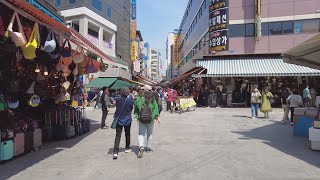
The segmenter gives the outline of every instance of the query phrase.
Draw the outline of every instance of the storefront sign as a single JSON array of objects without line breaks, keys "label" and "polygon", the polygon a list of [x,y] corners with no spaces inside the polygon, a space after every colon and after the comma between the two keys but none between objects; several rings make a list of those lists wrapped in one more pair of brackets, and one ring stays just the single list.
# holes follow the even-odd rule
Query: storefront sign
[{"label": "storefront sign", "polygon": [[136,39],[136,21],[134,20],[132,20],[131,25],[131,39],[134,40]]},{"label": "storefront sign", "polygon": [[229,15],[229,1],[227,0],[212,0],[210,1],[209,14],[209,25],[210,39],[209,43],[210,51],[227,51],[229,47],[228,31]]},{"label": "storefront sign", "polygon": [[136,0],[132,0],[132,10],[131,8],[132,12],[131,11],[132,15],[131,13],[132,20],[136,20]]},{"label": "storefront sign", "polygon": [[182,109],[184,110],[191,107],[195,107],[196,106],[196,102],[195,102],[193,97],[179,97],[179,100],[180,104],[179,102],[181,109]]},{"label": "storefront sign", "polygon": [[137,42],[133,41],[132,43],[131,41],[131,59],[133,63],[136,59],[137,53]]},{"label": "storefront sign", "polygon": [[174,40],[173,55],[173,65],[174,67],[178,65],[179,64],[178,59],[178,35],[176,32],[174,35]]}]

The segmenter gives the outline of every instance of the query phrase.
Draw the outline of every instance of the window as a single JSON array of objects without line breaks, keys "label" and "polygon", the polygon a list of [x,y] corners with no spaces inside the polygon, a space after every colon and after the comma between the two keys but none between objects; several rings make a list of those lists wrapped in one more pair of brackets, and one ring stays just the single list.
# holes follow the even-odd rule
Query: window
[{"label": "window", "polygon": [[319,32],[319,19],[313,19],[311,20],[305,20],[303,21],[303,25],[302,29],[304,33],[310,33]]},{"label": "window", "polygon": [[272,35],[281,35],[282,33],[282,29],[281,22],[271,22],[273,23],[269,23],[269,34]]},{"label": "window", "polygon": [[262,23],[261,28],[261,32],[262,36],[269,36],[269,23],[265,22],[267,23]]},{"label": "window", "polygon": [[92,0],[92,6],[97,9],[97,10],[102,11],[102,1],[100,0]]},{"label": "window", "polygon": [[155,50],[151,50],[151,54],[157,54],[157,51]]},{"label": "window", "polygon": [[69,0],[69,4],[75,4],[76,2],[76,0]]},{"label": "window", "polygon": [[60,7],[61,5],[61,0],[55,0],[55,7]]},{"label": "window", "polygon": [[98,32],[95,31],[91,29],[88,29],[88,34],[89,34],[93,36],[98,38],[99,36]]},{"label": "window", "polygon": [[246,33],[245,28],[245,24],[237,24],[235,25],[230,25],[229,32],[229,36],[232,37],[244,37]]},{"label": "window", "polygon": [[112,9],[109,7],[107,7],[107,16],[111,18],[112,16]]},{"label": "window", "polygon": [[294,33],[302,33],[303,31],[303,21],[295,21],[294,24]]},{"label": "window", "polygon": [[293,22],[291,21],[284,21],[286,22],[282,22],[282,34],[292,34],[293,32]]},{"label": "window", "polygon": [[245,24],[245,36],[247,37],[251,37],[255,36],[255,26],[252,22],[252,24]]}]

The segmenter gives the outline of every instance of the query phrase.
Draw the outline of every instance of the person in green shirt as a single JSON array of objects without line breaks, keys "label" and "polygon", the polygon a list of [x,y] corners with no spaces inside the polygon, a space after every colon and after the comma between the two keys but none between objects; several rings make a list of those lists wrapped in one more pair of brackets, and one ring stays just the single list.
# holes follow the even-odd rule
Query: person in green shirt
[{"label": "person in green shirt", "polygon": [[[149,152],[151,152],[152,137],[154,124],[155,120],[160,126],[160,122],[158,104],[155,100],[153,95],[151,91],[147,90],[144,93],[140,92],[138,97],[136,97],[134,105],[134,111],[135,115],[138,120],[139,124],[139,136],[138,134],[139,149],[138,158],[142,158],[143,156],[144,151]],[[144,148],[144,137],[147,132],[147,137],[146,148]]]}]

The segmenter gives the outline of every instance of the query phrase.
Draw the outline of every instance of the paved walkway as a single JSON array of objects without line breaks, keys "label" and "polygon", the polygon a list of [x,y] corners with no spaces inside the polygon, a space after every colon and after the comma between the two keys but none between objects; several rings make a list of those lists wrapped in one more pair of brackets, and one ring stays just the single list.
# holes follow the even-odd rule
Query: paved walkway
[{"label": "paved walkway", "polygon": [[[122,149],[118,160],[112,160],[113,143],[115,134],[114,130],[100,130],[98,121],[102,112],[95,110],[88,110],[88,116],[93,122],[91,134],[71,140],[46,144],[43,149],[27,155],[0,166],[0,179],[42,180],[46,179],[73,180],[82,180],[93,179],[97,180],[126,179],[228,179],[300,179],[304,178],[313,179],[320,179],[320,152],[310,151],[308,139],[304,138],[294,137],[291,126],[279,123],[282,114],[280,109],[275,109],[268,119],[257,119],[253,120],[246,116],[250,113],[250,109],[198,109],[194,112],[189,112],[181,114],[171,114],[165,112],[162,116],[162,126],[155,126],[154,137],[154,152],[145,155],[143,159],[137,159],[136,154],[138,150],[137,143],[137,125],[135,121],[132,128],[132,144],[133,152],[129,154],[124,154]],[[124,146],[124,137],[120,145]],[[108,116],[109,124],[112,116]]]}]

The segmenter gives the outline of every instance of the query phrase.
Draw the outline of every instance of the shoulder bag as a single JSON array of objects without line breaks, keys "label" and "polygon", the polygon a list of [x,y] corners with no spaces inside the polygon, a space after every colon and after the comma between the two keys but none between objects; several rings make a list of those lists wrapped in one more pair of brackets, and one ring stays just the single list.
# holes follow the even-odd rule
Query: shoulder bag
[{"label": "shoulder bag", "polygon": [[53,31],[50,31],[47,37],[47,40],[45,42],[44,49],[45,51],[50,53],[54,51],[56,48],[56,43],[57,43],[55,39],[55,36]]},{"label": "shoulder bag", "polygon": [[63,57],[70,57],[71,55],[71,45],[69,40],[67,39],[65,39],[65,40],[62,47],[63,47],[62,54]]},{"label": "shoulder bag", "polygon": [[127,97],[121,109],[119,116],[114,118],[114,119],[110,127],[110,128],[115,129],[116,129],[118,122],[118,121],[120,117],[122,112],[127,100]]},{"label": "shoulder bag", "polygon": [[72,54],[73,58],[73,62],[76,63],[80,63],[84,61],[84,50],[79,46],[78,45],[76,49]]},{"label": "shoulder bag", "polygon": [[39,30],[38,23],[35,23],[34,27],[33,28],[32,33],[27,44],[26,45],[23,49],[23,54],[25,58],[25,59],[32,60],[35,58],[36,58],[36,49],[38,48],[39,34]]},{"label": "shoulder bag", "polygon": [[[18,13],[15,11],[11,19],[8,27],[7,30],[9,34],[9,36],[16,45],[18,47],[22,46],[22,47],[26,45],[27,41],[26,42],[26,38],[24,34],[22,25],[20,20],[19,17]],[[18,24],[19,32],[14,32],[13,29],[13,25],[16,18]]]}]

